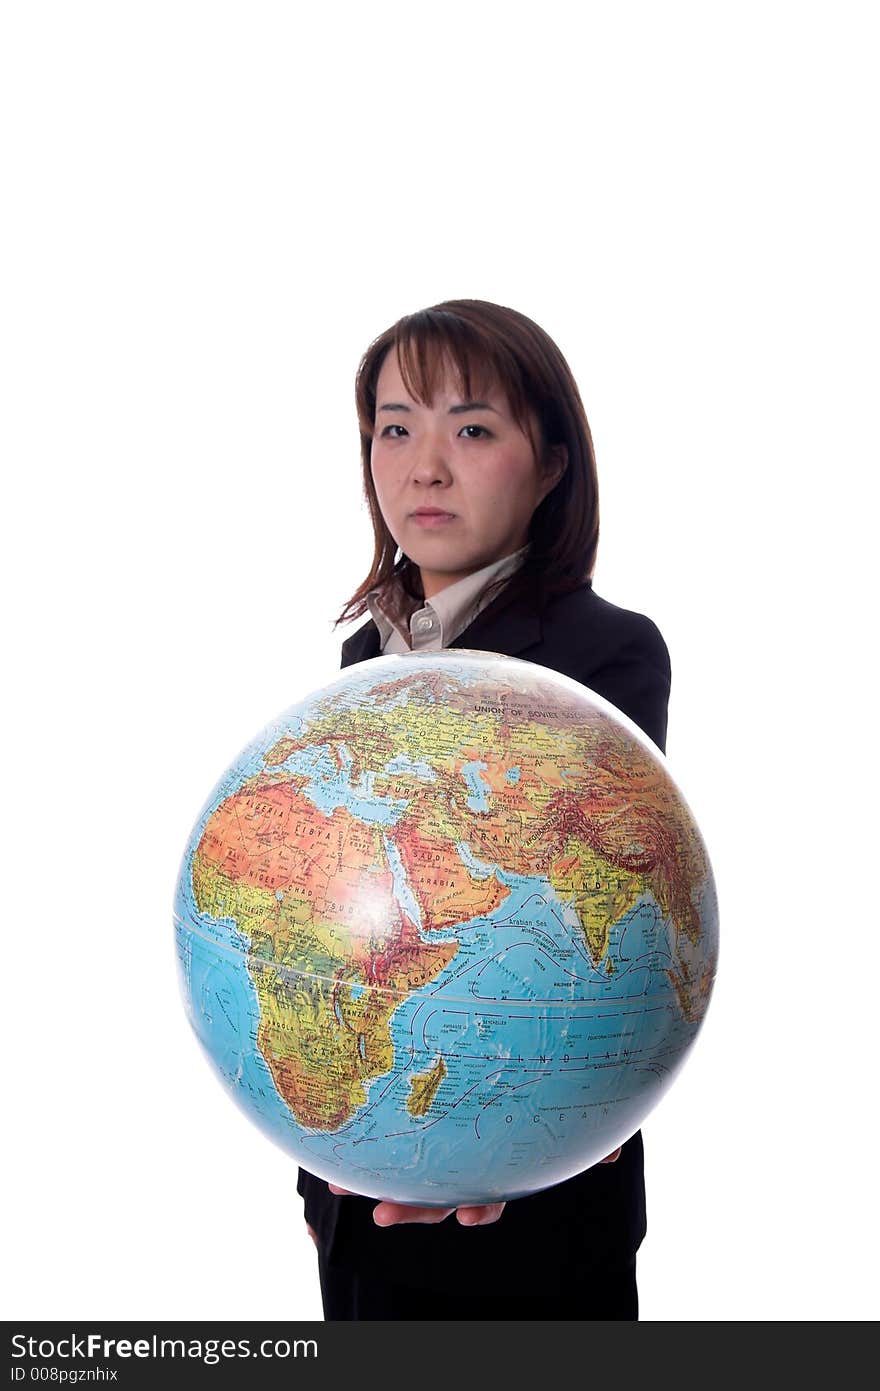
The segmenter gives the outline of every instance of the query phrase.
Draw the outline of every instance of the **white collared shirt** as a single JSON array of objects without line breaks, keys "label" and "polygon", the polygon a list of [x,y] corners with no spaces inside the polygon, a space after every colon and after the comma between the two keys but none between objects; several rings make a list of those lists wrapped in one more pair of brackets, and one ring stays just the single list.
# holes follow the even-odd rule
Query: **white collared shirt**
[{"label": "white collared shirt", "polygon": [[381,654],[436,650],[447,647],[466,628],[499,591],[487,592],[488,586],[498,579],[510,575],[522,564],[529,549],[528,543],[520,549],[449,585],[422,603],[406,593],[397,576],[385,590],[383,597],[381,588],[371,590],[366,597],[368,606],[379,631]]}]

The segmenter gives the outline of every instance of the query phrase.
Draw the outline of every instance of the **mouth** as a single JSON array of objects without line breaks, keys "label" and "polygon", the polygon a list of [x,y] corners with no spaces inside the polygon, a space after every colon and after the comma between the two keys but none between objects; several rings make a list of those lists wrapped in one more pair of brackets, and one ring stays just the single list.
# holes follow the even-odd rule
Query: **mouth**
[{"label": "mouth", "polygon": [[455,514],[438,511],[430,511],[422,510],[410,514],[411,519],[417,524],[427,527],[438,526],[448,523],[456,519]]}]

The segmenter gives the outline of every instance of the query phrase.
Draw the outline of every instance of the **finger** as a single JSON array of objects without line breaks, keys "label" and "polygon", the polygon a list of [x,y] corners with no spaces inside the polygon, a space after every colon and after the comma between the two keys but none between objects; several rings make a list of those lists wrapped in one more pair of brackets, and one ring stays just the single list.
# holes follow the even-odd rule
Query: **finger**
[{"label": "finger", "polygon": [[466,1226],[487,1225],[493,1223],[499,1219],[505,1207],[505,1201],[501,1203],[477,1206],[466,1206],[458,1209],[457,1217],[460,1224]]},{"label": "finger", "polygon": [[431,1208],[385,1202],[379,1202],[373,1212],[373,1219],[376,1224],[383,1227],[397,1224],[418,1222],[430,1224],[436,1224],[446,1219],[456,1209],[452,1208]]},{"label": "finger", "polygon": [[342,1195],[359,1196],[351,1191],[335,1185],[328,1183],[329,1190],[336,1195]]},{"label": "finger", "polygon": [[622,1151],[622,1146],[619,1146],[614,1152],[600,1161],[602,1163],[612,1163],[617,1161]]}]

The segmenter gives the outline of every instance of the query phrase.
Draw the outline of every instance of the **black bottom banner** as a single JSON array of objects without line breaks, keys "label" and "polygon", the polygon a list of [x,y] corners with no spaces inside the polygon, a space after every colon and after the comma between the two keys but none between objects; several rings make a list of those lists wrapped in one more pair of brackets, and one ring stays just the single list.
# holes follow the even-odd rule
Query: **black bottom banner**
[{"label": "black bottom banner", "polygon": [[799,1363],[815,1378],[857,1358],[853,1343],[853,1325],[820,1324],[630,1323],[593,1321],[521,1322],[293,1322],[289,1323],[121,1322],[84,1319],[70,1322],[6,1321],[7,1386],[107,1386],[121,1388],[154,1387],[166,1380],[174,1387],[342,1387],[345,1376],[368,1377],[383,1388],[443,1385],[454,1391],[486,1379],[531,1383],[541,1391],[549,1378],[578,1376],[626,1387],[645,1376],[657,1377],[660,1357],[667,1371],[674,1366],[677,1391],[692,1384],[704,1391],[707,1379],[724,1369],[725,1376],[752,1375],[758,1350],[765,1375],[784,1371],[788,1381]]}]

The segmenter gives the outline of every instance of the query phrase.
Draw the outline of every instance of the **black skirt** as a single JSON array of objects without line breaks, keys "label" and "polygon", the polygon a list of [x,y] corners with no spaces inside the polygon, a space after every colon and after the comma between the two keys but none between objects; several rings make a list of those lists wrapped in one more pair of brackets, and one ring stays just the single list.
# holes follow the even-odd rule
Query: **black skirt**
[{"label": "black skirt", "polygon": [[636,1257],[619,1269],[602,1268],[591,1277],[572,1278],[564,1294],[493,1294],[487,1291],[476,1295],[438,1291],[388,1280],[373,1272],[368,1274],[328,1264],[318,1252],[322,1302],[325,1320],[361,1321],[366,1320],[456,1320],[553,1321],[638,1320],[638,1295],[636,1277]]}]

